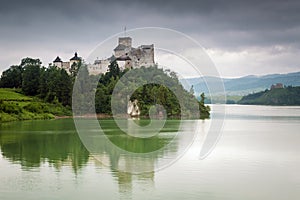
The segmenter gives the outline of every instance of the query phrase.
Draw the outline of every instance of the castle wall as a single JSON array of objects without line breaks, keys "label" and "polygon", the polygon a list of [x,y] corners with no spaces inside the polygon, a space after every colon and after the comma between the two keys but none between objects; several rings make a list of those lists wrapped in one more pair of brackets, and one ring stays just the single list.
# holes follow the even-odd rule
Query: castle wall
[{"label": "castle wall", "polygon": [[62,62],[54,62],[53,65],[59,68],[62,68]]},{"label": "castle wall", "polygon": [[62,62],[62,64],[61,68],[65,69],[67,72],[68,73],[70,73],[70,62]]},{"label": "castle wall", "polygon": [[115,50],[114,56],[115,55],[117,57],[118,57],[122,56],[126,54],[125,51],[126,50]]},{"label": "castle wall", "polygon": [[121,70],[127,69],[131,69],[132,65],[132,61],[130,60],[117,60],[118,65]]},{"label": "castle wall", "polygon": [[154,46],[153,44],[151,45],[143,45],[137,48],[132,50],[129,55],[131,57],[132,61],[132,66],[135,68],[140,68],[141,66],[148,67],[153,66],[155,65],[154,60]]},{"label": "castle wall", "polygon": [[108,71],[108,67],[110,63],[109,60],[96,60],[94,64],[92,65],[88,65],[88,68],[89,74],[94,75],[103,74],[107,72]]}]

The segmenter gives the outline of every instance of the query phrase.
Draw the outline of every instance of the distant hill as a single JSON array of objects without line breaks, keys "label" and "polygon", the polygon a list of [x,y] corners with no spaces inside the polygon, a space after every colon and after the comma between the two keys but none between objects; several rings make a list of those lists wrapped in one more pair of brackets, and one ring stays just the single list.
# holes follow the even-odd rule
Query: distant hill
[{"label": "distant hill", "polygon": [[[300,86],[300,71],[295,73],[281,74],[273,74],[262,76],[256,76],[252,75],[239,78],[222,78],[224,84],[227,95],[240,95],[240,96],[264,90],[269,89],[271,85],[277,83],[281,83],[286,86]],[[190,90],[189,85],[194,85],[194,90],[197,95],[203,92],[207,94],[209,93],[206,83],[211,86],[216,94],[210,94],[213,95],[218,95],[218,93],[223,92],[217,87],[216,82],[221,80],[217,77],[212,77],[206,76],[208,77],[190,78],[181,80],[182,83],[187,90]]]},{"label": "distant hill", "polygon": [[261,105],[292,105],[290,106],[296,105],[300,105],[300,87],[294,87],[288,86],[290,87],[283,88],[279,88],[273,89],[251,94],[244,96],[241,100],[236,103],[240,104],[244,104]]}]

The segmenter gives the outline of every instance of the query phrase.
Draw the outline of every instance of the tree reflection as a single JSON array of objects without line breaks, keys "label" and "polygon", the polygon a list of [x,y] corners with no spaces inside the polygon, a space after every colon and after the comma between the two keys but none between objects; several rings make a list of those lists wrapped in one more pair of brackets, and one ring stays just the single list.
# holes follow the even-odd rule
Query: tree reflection
[{"label": "tree reflection", "polygon": [[[137,156],[131,157],[121,154],[102,140],[95,140],[97,134],[91,126],[87,133],[92,132],[90,140],[95,143],[95,152],[89,152],[85,147],[76,132],[73,119],[64,119],[62,120],[34,121],[14,122],[0,125],[0,144],[2,156],[11,162],[20,164],[24,170],[28,170],[41,167],[45,163],[59,171],[64,166],[71,166],[75,174],[88,165],[88,161],[94,156],[98,160],[106,159],[113,176],[117,179],[120,194],[130,195],[133,185],[133,181],[145,182],[147,186],[154,185],[155,164],[157,160],[162,157],[170,152],[165,152],[149,157],[143,157],[143,153],[154,151],[160,149],[171,141],[179,128],[179,121],[168,121],[162,131],[167,133],[164,137],[156,136],[149,138],[136,138],[127,135],[119,130],[113,120],[104,120],[100,123],[104,130],[108,130],[105,134],[113,144],[127,151],[141,154]],[[126,172],[118,171],[119,166],[126,171],[134,171],[141,162],[147,173],[138,174],[134,174]],[[174,147],[171,151],[176,152],[178,148]],[[83,123],[88,123],[88,119],[87,121]],[[96,142],[100,141],[100,144]]]},{"label": "tree reflection", "polygon": [[59,170],[62,165],[71,165],[75,173],[88,162],[89,153],[81,142],[74,129],[74,125],[70,121],[66,124],[61,120],[56,120],[54,121],[27,122],[17,123],[0,127],[1,132],[0,137],[0,142],[2,155],[15,163],[20,163],[24,169],[29,169],[35,167],[40,167],[41,164],[47,162],[52,166]]}]

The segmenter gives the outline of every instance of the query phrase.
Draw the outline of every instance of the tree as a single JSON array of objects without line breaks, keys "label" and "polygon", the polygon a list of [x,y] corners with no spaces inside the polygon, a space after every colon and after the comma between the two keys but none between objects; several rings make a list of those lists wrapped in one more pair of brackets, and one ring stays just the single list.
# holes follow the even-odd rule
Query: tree
[{"label": "tree", "polygon": [[200,118],[202,119],[209,118],[210,116],[210,108],[209,106],[205,106],[204,102],[205,98],[205,94],[203,92],[200,96],[199,106],[200,112]]},{"label": "tree", "polygon": [[191,95],[194,95],[194,86],[192,85],[189,92]]},{"label": "tree", "polygon": [[120,74],[121,71],[118,65],[116,60],[112,61],[108,67],[108,72],[107,74],[109,78],[114,77],[115,79],[120,76],[121,72]]},{"label": "tree", "polygon": [[90,79],[88,70],[86,65],[81,65],[77,75],[76,77],[76,81],[74,83],[73,92],[73,99],[74,97],[76,98],[72,100],[73,111],[77,114],[82,115],[80,114],[85,114],[89,113],[94,112],[93,107],[94,103],[94,89],[95,89],[92,84]]},{"label": "tree", "polygon": [[70,69],[70,73],[72,78],[73,78],[74,80],[77,75],[80,68],[83,64],[80,60],[78,63],[74,62],[71,66]]},{"label": "tree", "polygon": [[39,90],[40,77],[41,67],[41,63],[39,59],[25,58],[26,59],[22,59],[20,67],[21,65],[23,69],[22,78],[22,91],[23,91],[25,95],[29,95],[33,96],[38,94]]},{"label": "tree", "polygon": [[22,71],[23,73],[22,67],[17,65],[13,65],[7,70],[3,72],[0,81],[0,87],[7,88],[21,88],[22,86]]},{"label": "tree", "polygon": [[96,91],[95,98],[95,105],[96,113],[109,113],[111,109],[110,108],[109,95],[105,94],[104,88],[102,87],[98,87]]},{"label": "tree", "polygon": [[58,91],[58,98],[61,103],[65,106],[67,105],[71,105],[71,100],[72,86],[72,82],[71,78],[64,69],[61,69],[60,71],[60,75],[58,83],[59,88]]},{"label": "tree", "polygon": [[46,80],[47,94],[45,98],[45,100],[49,102],[53,102],[54,100],[58,99],[59,95],[59,90],[61,89],[59,85],[60,77],[60,69],[59,69],[55,66],[49,66],[48,70],[47,68],[46,77],[47,75]]},{"label": "tree", "polygon": [[23,68],[28,65],[37,65],[41,66],[42,62],[38,59],[35,59],[27,57],[28,58],[23,58],[21,61],[20,67],[21,66]]}]

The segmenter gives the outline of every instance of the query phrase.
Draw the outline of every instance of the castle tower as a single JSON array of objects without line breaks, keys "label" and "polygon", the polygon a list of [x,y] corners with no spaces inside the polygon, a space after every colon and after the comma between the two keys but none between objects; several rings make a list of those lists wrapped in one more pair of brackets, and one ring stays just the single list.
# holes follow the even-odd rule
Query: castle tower
[{"label": "castle tower", "polygon": [[131,49],[132,45],[132,38],[128,37],[120,37],[119,40],[119,44],[125,45],[126,47],[130,47]]},{"label": "castle tower", "polygon": [[130,52],[132,47],[132,38],[128,37],[120,37],[118,42],[119,42],[117,47],[114,50],[114,54],[117,58],[118,57],[126,55],[127,57],[126,53]]},{"label": "castle tower", "polygon": [[78,64],[81,60],[80,56],[79,58],[77,52],[75,52],[74,57],[73,56],[70,60],[70,68],[74,63]]},{"label": "castle tower", "polygon": [[62,66],[62,62],[63,63],[59,56],[58,55],[54,61],[53,60],[53,65],[59,68],[63,67]]}]

